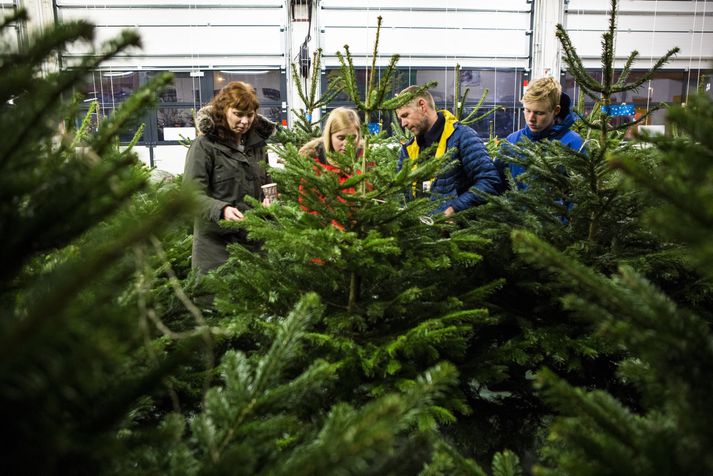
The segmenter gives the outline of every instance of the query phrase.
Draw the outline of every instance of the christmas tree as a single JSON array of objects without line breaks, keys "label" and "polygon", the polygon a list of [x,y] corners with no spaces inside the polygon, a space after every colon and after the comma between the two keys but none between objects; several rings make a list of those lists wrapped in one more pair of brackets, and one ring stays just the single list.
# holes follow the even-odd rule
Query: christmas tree
[{"label": "christmas tree", "polygon": [[[361,406],[331,400],[341,362],[306,358],[301,349],[312,330],[322,322],[322,306],[315,295],[304,296],[270,328],[270,342],[261,353],[254,350],[262,343],[230,345],[235,331],[189,300],[195,278],[182,282],[186,258],[185,220],[194,200],[177,185],[150,186],[148,172],[129,147],[119,147],[118,133],[136,126],[133,118],[154,101],[154,93],[171,78],[163,74],[142,88],[90,132],[87,117],[79,125],[77,100],[72,94],[101,61],[140,42],[136,35],[127,31],[73,68],[40,75],[43,65],[74,40],[91,44],[95,27],[82,21],[49,27],[18,50],[4,46],[0,62],[1,122],[9,133],[0,155],[2,203],[0,225],[6,242],[2,252],[0,340],[0,400],[5,448],[1,465],[4,474],[218,474],[240,471],[255,474],[385,474],[400,468],[420,470],[430,459],[436,445],[431,412],[447,401],[458,372],[448,363],[421,368],[403,392],[390,392]],[[448,446],[439,442],[441,464],[473,466],[468,461],[448,458]],[[27,18],[22,11],[3,22],[4,29]]]},{"label": "christmas tree", "polygon": [[[470,281],[472,268],[478,267],[486,241],[433,213],[437,204],[426,197],[406,203],[403,192],[416,184],[430,179],[450,163],[450,154],[435,160],[426,150],[417,168],[396,172],[397,150],[390,144],[375,139],[364,130],[363,154],[353,144],[345,154],[329,154],[329,158],[348,178],[341,182],[336,174],[319,173],[312,158],[301,157],[291,143],[279,151],[286,168],[270,171],[280,190],[280,203],[253,209],[240,224],[252,239],[263,244],[259,253],[234,245],[227,265],[205,278],[204,285],[215,297],[216,319],[233,332],[231,343],[251,342],[257,355],[270,344],[275,327],[306,292],[318,293],[325,307],[324,318],[309,335],[301,359],[305,365],[317,358],[339,363],[336,386],[328,392],[328,400],[356,406],[371,405],[377,397],[394,392],[402,394],[412,387],[424,370],[445,360],[461,361],[469,337],[479,328],[491,326],[494,321],[479,305],[498,283]],[[393,97],[389,93],[398,57],[392,57],[378,82],[372,73],[364,96],[358,91],[348,45],[340,54],[342,84],[358,110],[368,117],[377,111],[393,111],[413,98],[414,93]],[[422,429],[454,422],[459,414],[469,413],[458,391],[451,391],[436,405],[432,405],[420,423]]]},{"label": "christmas tree", "polygon": [[[472,416],[461,419],[456,427],[458,440],[465,446],[474,443],[468,427],[491,428],[489,433],[504,436],[479,442],[494,451],[505,445],[519,452],[534,453],[543,435],[541,431],[552,411],[531,391],[535,375],[541,366],[546,366],[579,385],[607,390],[621,399],[636,400],[636,391],[615,378],[616,362],[626,357],[626,352],[598,333],[595,325],[574,315],[559,302],[566,289],[545,270],[534,266],[512,251],[511,234],[514,230],[526,230],[568,256],[577,258],[605,275],[613,274],[619,265],[628,264],[647,276],[681,302],[698,302],[702,307],[709,301],[708,286],[701,286],[700,276],[687,262],[685,251],[677,244],[660,238],[644,219],[646,212],[659,200],[636,189],[623,186],[625,179],[621,171],[610,166],[611,153],[624,154],[646,167],[656,167],[659,159],[654,151],[624,140],[623,128],[634,126],[634,122],[616,125],[603,106],[610,104],[612,92],[638,88],[642,83],[627,81],[636,52],[616,79],[613,69],[613,40],[618,5],[613,2],[609,26],[603,38],[602,65],[607,72],[600,83],[587,75],[563,28],[558,28],[568,66],[578,82],[584,83],[599,105],[587,116],[581,109],[579,131],[585,139],[586,148],[578,153],[556,142],[544,141],[502,145],[498,155],[499,160],[523,166],[527,171],[516,179],[528,184],[524,190],[514,186],[516,181],[510,176],[512,189],[502,196],[492,197],[487,204],[474,210],[472,220],[462,219],[476,233],[491,240],[492,246],[473,280],[502,278],[504,285],[489,300],[489,312],[501,322],[490,334],[477,333],[470,342],[467,360],[471,365],[460,367],[462,378],[474,384],[465,392],[474,411]],[[676,50],[666,54],[645,76],[650,77]]]},{"label": "christmas tree", "polygon": [[[710,304],[702,308],[698,302],[677,302],[628,264],[621,265],[614,276],[606,276],[559,252],[529,233],[519,232],[513,238],[519,251],[535,264],[556,271],[558,278],[571,293],[563,297],[564,306],[574,314],[594,323],[598,332],[627,352],[627,358],[618,365],[618,378],[636,388],[640,397],[633,403],[619,400],[606,392],[578,388],[547,370],[541,371],[537,380],[544,398],[562,412],[551,427],[544,461],[535,474],[635,474],[711,474],[713,463],[709,450],[713,442],[708,401],[713,391],[710,383],[713,342]],[[690,100],[685,107],[674,107],[669,111],[668,120],[680,133],[677,137],[641,137],[642,142],[654,147],[662,159],[657,168],[651,168],[624,153],[617,153],[611,165],[631,178],[629,186],[643,192],[658,203],[646,213],[646,224],[663,239],[683,246],[691,262],[709,284],[713,265],[709,236],[713,230],[713,209],[711,205],[713,158],[711,135],[713,128],[713,105],[708,97],[701,95]]]},{"label": "christmas tree", "polygon": [[[164,192],[149,210],[141,206],[136,194],[147,188],[147,174],[130,148],[118,148],[117,133],[134,125],[134,117],[154,100],[151,92],[167,82],[167,76],[160,76],[127,101],[91,135],[86,133],[86,123],[77,130],[74,125],[78,110],[72,94],[88,72],[113,55],[140,43],[136,35],[127,31],[82,60],[74,69],[41,74],[47,64],[71,42],[92,42],[94,26],[81,21],[62,24],[31,37],[19,50],[3,45],[0,63],[0,123],[8,134],[0,149],[1,185],[0,227],[4,241],[0,285],[2,317],[0,321],[0,373],[3,383],[0,393],[5,447],[2,466],[6,474],[94,473],[102,466],[107,455],[122,446],[115,436],[116,426],[139,397],[153,393],[164,375],[175,364],[174,359],[160,359],[152,364],[145,358],[141,334],[136,332],[137,315],[117,301],[135,269],[130,250],[140,248],[176,216],[190,209],[189,196]],[[3,20],[3,30],[27,19],[24,10]]]}]

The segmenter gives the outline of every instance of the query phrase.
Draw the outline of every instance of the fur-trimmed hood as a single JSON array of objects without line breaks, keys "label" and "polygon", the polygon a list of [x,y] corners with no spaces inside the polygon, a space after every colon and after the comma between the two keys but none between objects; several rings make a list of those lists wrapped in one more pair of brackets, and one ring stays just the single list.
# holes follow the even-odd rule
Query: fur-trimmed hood
[{"label": "fur-trimmed hood", "polygon": [[[252,145],[264,142],[276,131],[276,124],[260,114],[257,114],[253,124],[247,134],[246,145]],[[195,123],[198,135],[214,135],[215,129],[215,123],[212,105],[206,105],[196,113]]]}]

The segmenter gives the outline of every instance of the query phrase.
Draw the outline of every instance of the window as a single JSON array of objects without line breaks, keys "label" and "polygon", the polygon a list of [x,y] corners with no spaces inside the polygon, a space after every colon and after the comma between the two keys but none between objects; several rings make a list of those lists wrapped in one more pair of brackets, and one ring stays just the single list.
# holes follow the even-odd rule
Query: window
[{"label": "window", "polygon": [[255,89],[261,107],[257,112],[274,122],[281,123],[283,116],[282,104],[286,97],[283,91],[284,74],[279,70],[214,71],[212,75],[213,81],[213,95],[217,94],[220,89],[231,81],[242,81],[252,85]]},{"label": "window", "polygon": [[[612,95],[612,104],[633,104],[636,108],[636,116],[644,115],[648,110],[661,102],[669,104],[680,104],[685,102],[687,95],[694,94],[699,80],[706,81],[706,76],[702,74],[701,78],[694,74],[678,70],[663,70],[656,73],[652,79],[642,84],[638,90],[619,93]],[[581,90],[569,73],[565,73],[562,77],[563,91],[570,95],[574,103],[578,102]],[[660,110],[653,113],[646,121],[647,125],[665,125],[665,110]],[[591,98],[585,95],[585,112],[590,112],[596,102]],[[632,71],[629,80],[632,81],[642,77],[646,71]],[[596,80],[600,81],[602,76],[601,71],[595,70],[587,70]],[[616,80],[620,71],[616,71],[614,78]]]},{"label": "window", "polygon": [[[199,105],[202,103],[201,76],[192,76],[187,72],[173,72],[173,82],[163,90],[159,92],[158,99],[160,103],[165,104],[175,103],[180,104],[188,104]],[[155,71],[152,76],[158,73]]]},{"label": "window", "polygon": [[85,84],[83,91],[86,95],[86,100],[98,100],[103,109],[112,108],[112,109],[130,97],[139,87],[144,80],[146,73],[142,72],[117,72],[95,71]]},{"label": "window", "polygon": [[[195,112],[200,108],[203,102],[204,76],[194,75],[189,72],[173,72],[173,79],[170,84],[158,92],[158,108],[151,114],[153,124],[155,124],[155,139],[159,142],[168,142],[179,141],[185,138],[195,138],[194,117]],[[162,72],[155,71],[150,73],[150,78]]]},{"label": "window", "polygon": [[[96,132],[99,123],[110,116],[112,112],[131,96],[145,80],[146,72],[129,72],[95,71],[80,87],[80,91],[83,96],[83,107],[80,108],[76,123],[79,127],[88,111],[91,103],[96,101],[97,107],[90,120],[89,133]],[[127,130],[120,132],[119,137],[121,142],[127,142],[131,141],[141,122],[139,118],[139,124]],[[144,140],[145,130],[139,141]]]},{"label": "window", "polygon": [[[480,99],[484,90],[488,88],[488,94],[480,110],[486,112],[497,104],[506,107],[506,111],[500,111],[471,126],[485,139],[489,136],[491,124],[494,129],[494,133],[501,137],[514,131],[517,124],[517,116],[520,112],[519,93],[523,75],[523,70],[502,70],[466,68],[460,70],[461,83],[460,92],[461,98],[468,88],[464,113],[469,113]],[[439,109],[445,108],[452,111],[455,104],[455,70],[451,68],[400,68],[395,72],[389,94],[394,95],[410,85],[423,85],[432,80],[439,83],[430,90]],[[356,68],[355,75],[359,90],[364,91],[368,83],[367,68]],[[328,107],[329,110],[338,106],[354,107],[345,94],[341,92]],[[332,68],[323,76],[322,91],[326,90],[329,81],[340,72],[337,68]],[[380,121],[385,129],[390,132],[391,117],[380,115],[372,120]],[[375,82],[381,79],[384,70],[380,67],[376,72]]]}]

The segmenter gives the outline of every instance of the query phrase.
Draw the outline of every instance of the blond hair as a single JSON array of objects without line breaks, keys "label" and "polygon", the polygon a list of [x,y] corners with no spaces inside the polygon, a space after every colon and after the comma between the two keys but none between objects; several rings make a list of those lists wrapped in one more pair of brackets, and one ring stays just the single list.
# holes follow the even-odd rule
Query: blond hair
[{"label": "blond hair", "polygon": [[560,101],[562,90],[560,83],[552,77],[544,77],[531,82],[521,101],[524,105],[525,102],[542,102],[546,103],[550,106],[550,110],[554,110],[560,103]]},{"label": "blond hair", "polygon": [[356,128],[357,134],[354,143],[356,147],[361,141],[361,123],[358,115],[355,110],[344,107],[338,107],[331,111],[323,129],[322,142],[326,153],[335,151],[332,145],[331,136],[335,133],[352,128]]},{"label": "blond hair", "polygon": [[401,107],[412,106],[420,99],[424,99],[431,110],[436,110],[435,101],[432,95],[428,90],[424,90],[419,93],[418,91],[420,87],[413,85],[402,90],[399,94],[400,95],[411,93],[416,93],[412,100],[403,106]]}]

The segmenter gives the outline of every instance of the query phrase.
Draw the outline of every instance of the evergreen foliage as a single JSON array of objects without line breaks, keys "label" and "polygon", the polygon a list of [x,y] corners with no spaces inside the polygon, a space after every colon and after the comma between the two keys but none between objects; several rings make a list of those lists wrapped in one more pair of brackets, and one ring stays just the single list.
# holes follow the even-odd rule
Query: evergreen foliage
[{"label": "evergreen foliage", "polygon": [[[0,148],[0,229],[4,238],[0,276],[0,392],[5,450],[0,467],[6,474],[326,474],[519,475],[539,458],[535,474],[710,474],[713,438],[706,405],[711,389],[711,198],[713,103],[703,96],[668,112],[677,135],[626,141],[603,107],[579,116],[587,150],[571,151],[556,143],[526,143],[498,149],[501,160],[525,165],[527,190],[513,190],[474,210],[447,219],[433,212],[437,204],[424,195],[406,203],[402,192],[450,167],[451,153],[437,159],[424,150],[415,167],[396,172],[395,140],[366,134],[361,154],[355,144],[327,158],[342,172],[327,171],[296,152],[318,130],[309,120],[286,134],[277,149],[286,167],[270,171],[280,190],[280,201],[265,208],[256,202],[240,224],[261,247],[257,252],[234,244],[227,264],[203,277],[189,272],[191,199],[177,183],[152,186],[130,147],[119,147],[117,139],[169,78],[162,76],[131,97],[90,135],[87,120],[76,127],[77,101],[67,100],[89,70],[139,40],[129,31],[85,59],[76,69],[41,75],[42,65],[72,41],[92,42],[93,26],[79,21],[44,31],[17,52],[4,47],[0,59],[0,124],[12,132]],[[398,57],[375,79],[380,18],[367,92],[361,97],[347,45],[339,77],[321,99],[315,96],[320,51],[315,54],[312,89],[300,90],[307,110],[325,105],[341,87],[367,118],[377,111],[390,112],[412,99],[413,94],[388,98]],[[603,81],[587,77],[564,29],[558,28],[568,64],[585,91],[606,107],[612,93],[641,86],[627,80],[636,52],[617,79],[612,65],[616,4],[613,0],[609,29],[603,37]],[[493,462],[487,472],[472,459]],[[673,49],[649,72],[648,77],[673,54]]]},{"label": "evergreen foliage", "polygon": [[[472,417],[462,418],[456,428],[471,426],[490,428],[492,433],[506,435],[510,441],[491,438],[485,445],[494,444],[491,451],[507,446],[520,452],[539,446],[540,430],[548,421],[550,411],[532,392],[531,384],[537,369],[545,365],[578,385],[605,390],[626,402],[635,402],[638,394],[629,384],[615,379],[616,363],[628,355],[625,350],[597,332],[596,326],[561,305],[560,298],[566,289],[548,271],[534,266],[513,251],[510,237],[513,230],[524,229],[556,249],[606,275],[614,274],[620,265],[630,265],[669,292],[678,302],[695,303],[700,308],[710,304],[710,289],[690,265],[680,244],[661,239],[644,218],[649,209],[656,206],[659,200],[635,188],[624,186],[625,180],[621,170],[610,166],[610,154],[615,153],[627,157],[647,170],[657,167],[660,159],[657,152],[624,140],[623,130],[615,126],[601,107],[597,107],[588,115],[581,114],[580,131],[585,140],[585,150],[574,151],[556,142],[520,142],[516,145],[502,143],[498,154],[499,160],[524,166],[527,171],[517,178],[528,186],[524,191],[514,187],[504,195],[490,198],[489,203],[472,211],[473,221],[463,220],[476,233],[491,240],[492,244],[475,279],[502,279],[505,284],[489,300],[489,310],[501,324],[490,334],[476,334],[470,343],[466,361],[476,363],[460,368],[463,380],[473,383],[466,393],[475,412]],[[584,71],[564,29],[560,27],[558,33],[575,80],[586,81],[599,104],[608,104],[613,89],[630,90],[639,86],[625,81],[628,70],[624,70],[618,82],[608,76],[600,84],[582,76]],[[603,42],[602,61],[612,68],[613,31],[610,27]],[[458,437],[464,447],[474,444],[467,430],[458,430]],[[657,68],[676,51],[672,50],[657,63]],[[615,24],[615,7],[611,12],[610,26]]]},{"label": "evergreen foliage", "polygon": [[[117,147],[116,134],[134,123],[132,118],[153,101],[153,90],[166,83],[167,77],[162,75],[123,104],[91,137],[82,129],[75,132],[72,125],[77,110],[75,103],[66,100],[89,71],[116,53],[139,44],[138,36],[128,31],[86,58],[74,69],[41,75],[42,66],[73,41],[91,42],[94,26],[78,21],[42,31],[18,51],[4,47],[0,67],[0,123],[7,133],[0,150],[0,228],[3,238],[0,279],[1,318],[0,323],[0,405],[2,409],[4,451],[2,465],[5,474],[98,473],[108,456],[120,451],[121,443],[114,437],[118,425],[138,398],[155,392],[163,376],[176,364],[173,358],[149,363],[144,354],[141,335],[136,331],[137,313],[117,299],[136,268],[125,252],[139,246],[191,206],[189,196],[165,192],[149,211],[136,206],[136,194],[147,187],[147,174],[131,150]],[[22,11],[5,22],[26,20],[26,14]]]},{"label": "evergreen foliage", "polygon": [[[471,281],[472,269],[479,266],[487,241],[433,213],[437,204],[424,197],[405,204],[403,191],[436,175],[451,162],[451,154],[435,160],[432,150],[424,152],[416,167],[395,171],[398,150],[367,135],[361,156],[353,144],[345,154],[329,154],[329,160],[342,172],[332,173],[316,167],[313,158],[301,157],[291,143],[279,152],[286,167],[270,171],[280,190],[280,202],[267,207],[256,206],[237,226],[247,229],[250,238],[263,244],[259,254],[238,245],[232,246],[229,262],[207,278],[204,285],[214,293],[217,316],[224,328],[234,331],[233,342],[251,341],[259,354],[272,340],[275,316],[283,316],[306,292],[317,292],[325,306],[324,320],[310,333],[302,358],[305,364],[317,358],[339,363],[338,382],[329,392],[329,400],[355,406],[372,405],[375,398],[392,393],[407,394],[424,370],[444,360],[461,361],[469,338],[478,328],[492,326],[495,321],[479,306],[499,283]],[[340,53],[342,81],[353,102],[368,117],[374,111],[393,111],[413,98],[413,93],[395,98],[386,98],[397,57],[392,58],[378,85],[373,77],[363,98],[357,88],[349,49],[344,55]],[[458,414],[470,413],[457,391],[451,391],[422,418],[422,427],[455,423]],[[474,465],[465,458],[447,457],[451,464]]]},{"label": "evergreen foliage", "polygon": [[310,84],[309,89],[300,81],[297,66],[293,63],[291,64],[292,80],[293,84],[296,88],[299,97],[304,104],[304,108],[299,111],[292,109],[296,122],[291,129],[279,127],[270,142],[279,148],[287,144],[294,144],[298,147],[319,136],[320,132],[317,121],[312,121],[313,111],[324,107],[332,101],[341,91],[343,87],[337,79],[330,82],[326,91],[321,96],[317,98],[317,85],[322,72],[320,68],[322,55],[322,50],[318,49],[313,55]]},{"label": "evergreen foliage", "polygon": [[492,108],[484,113],[480,113],[480,109],[488,95],[489,89],[485,87],[478,102],[469,113],[465,116],[465,107],[470,88],[466,88],[461,96],[461,86],[462,80],[460,72],[461,70],[460,64],[456,64],[455,71],[455,92],[454,96],[456,100],[454,107],[453,114],[460,123],[464,125],[468,125],[476,123],[500,110],[504,110],[503,106],[496,106]]},{"label": "evergreen foliage", "polygon": [[[635,386],[641,395],[634,407],[605,392],[574,387],[550,371],[542,370],[537,378],[543,396],[561,412],[551,428],[544,464],[535,474],[619,474],[624,475],[675,474],[711,474],[713,463],[709,450],[713,442],[708,407],[713,388],[710,383],[713,342],[710,306],[700,312],[693,311],[696,303],[677,303],[628,265],[622,265],[615,276],[607,277],[559,252],[529,233],[519,232],[512,236],[519,251],[535,264],[552,269],[571,293],[561,298],[565,307],[595,324],[598,332],[626,351],[629,357],[620,364],[618,374],[620,379]],[[632,186],[660,201],[647,212],[647,220],[662,238],[682,243],[709,283],[713,266],[708,239],[704,245],[700,237],[711,235],[712,227],[710,201],[700,201],[710,195],[713,164],[711,100],[704,96],[692,97],[686,107],[673,107],[668,118],[680,133],[679,137],[642,137],[644,142],[656,148],[663,156],[659,167],[650,169],[628,156],[618,154],[614,164],[632,178]]]},{"label": "evergreen foliage", "polygon": [[[226,474],[239,469],[254,474],[381,474],[405,469],[416,474],[433,456],[438,441],[432,414],[446,402],[458,374],[451,364],[422,367],[401,393],[387,393],[361,406],[330,400],[342,362],[311,358],[301,350],[305,336],[321,321],[319,300],[313,295],[300,300],[287,320],[274,316],[269,346],[256,353],[256,345],[226,345],[236,332],[219,326],[211,311],[192,304],[188,295],[201,288],[193,275],[184,280],[189,243],[180,233],[188,228],[184,216],[193,206],[192,197],[174,184],[151,188],[147,173],[129,148],[119,147],[117,137],[154,98],[152,93],[168,81],[168,75],[160,76],[122,104],[90,135],[86,120],[75,129],[77,101],[66,100],[96,62],[88,58],[76,69],[39,76],[39,66],[72,40],[91,42],[94,27],[82,22],[50,28],[29,43],[27,50],[4,53],[0,86],[3,96],[0,121],[11,133],[0,157],[2,201],[0,227],[5,241],[0,289],[0,361],[3,455],[1,465],[3,474]],[[139,41],[133,33],[125,33],[95,56],[105,58]],[[458,459],[453,465],[473,463]],[[222,385],[213,381],[219,373]]]}]

